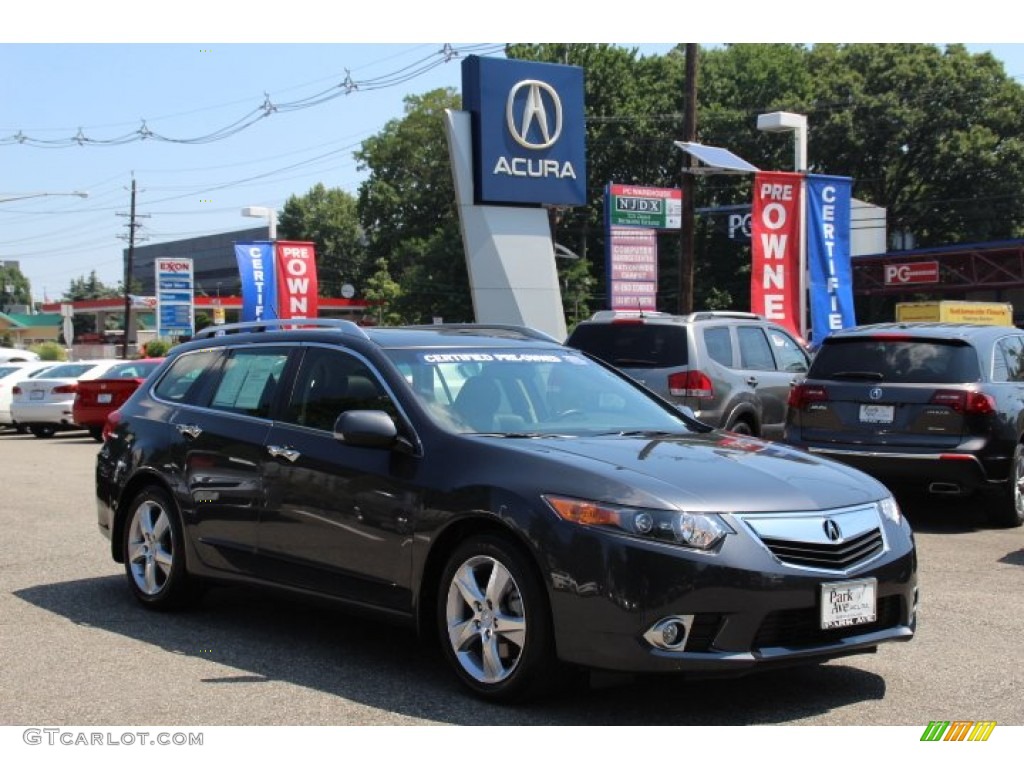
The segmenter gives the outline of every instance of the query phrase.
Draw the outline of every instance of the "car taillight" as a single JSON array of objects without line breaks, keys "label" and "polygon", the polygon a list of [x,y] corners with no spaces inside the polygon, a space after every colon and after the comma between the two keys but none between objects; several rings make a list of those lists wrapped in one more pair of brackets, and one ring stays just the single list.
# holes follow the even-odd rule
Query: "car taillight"
[{"label": "car taillight", "polygon": [[955,411],[968,414],[985,415],[995,412],[995,401],[993,397],[984,393],[973,391],[951,390],[936,390],[929,403],[939,405],[944,405]]},{"label": "car taillight", "polygon": [[701,371],[696,370],[671,374],[668,378],[668,384],[670,395],[678,397],[710,398],[714,397],[714,387],[709,377]]},{"label": "car taillight", "polygon": [[23,389],[19,386],[15,385],[12,389],[12,395],[18,395],[23,394]]},{"label": "car taillight", "polygon": [[73,394],[77,393],[78,388],[76,383],[72,383],[74,384],[69,384],[57,386],[52,389],[52,393],[57,394]]},{"label": "car taillight", "polygon": [[790,391],[787,402],[789,407],[800,410],[806,407],[809,403],[816,402],[824,402],[829,399],[827,390],[823,386],[813,385],[801,384],[793,387]]},{"label": "car taillight", "polygon": [[119,410],[113,410],[106,418],[102,431],[102,439],[104,442],[108,440],[121,419],[121,416]]}]

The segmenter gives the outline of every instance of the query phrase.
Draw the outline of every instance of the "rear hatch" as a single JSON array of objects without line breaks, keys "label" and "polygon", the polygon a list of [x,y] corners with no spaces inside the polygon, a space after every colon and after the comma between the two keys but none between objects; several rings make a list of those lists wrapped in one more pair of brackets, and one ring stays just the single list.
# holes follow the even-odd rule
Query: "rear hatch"
[{"label": "rear hatch", "polygon": [[805,382],[793,390],[790,400],[790,432],[799,442],[937,449],[954,448],[967,436],[981,431],[992,410],[992,399],[977,391],[981,376],[977,353],[971,345],[958,340],[915,339],[904,336],[879,336],[827,340],[815,357]]},{"label": "rear hatch", "polygon": [[[686,328],[680,324],[648,323],[638,317],[605,323],[583,323],[579,324],[567,340],[566,345],[586,352],[614,366],[664,397],[684,403],[682,387],[689,364]],[[670,376],[674,383],[670,387]]]}]

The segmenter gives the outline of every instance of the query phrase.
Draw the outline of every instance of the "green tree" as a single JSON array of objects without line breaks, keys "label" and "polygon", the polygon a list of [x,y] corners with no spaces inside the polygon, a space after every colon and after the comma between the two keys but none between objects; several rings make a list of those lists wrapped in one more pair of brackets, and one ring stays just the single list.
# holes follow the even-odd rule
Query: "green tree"
[{"label": "green tree", "polygon": [[63,301],[70,302],[84,300],[112,298],[123,296],[123,291],[120,285],[116,287],[109,287],[99,280],[94,270],[86,277],[80,277],[72,280],[63,294]]},{"label": "green tree", "polygon": [[360,170],[370,171],[359,192],[359,216],[367,236],[368,254],[373,265],[385,258],[391,276],[402,286],[402,292],[389,308],[404,322],[430,322],[431,318],[441,316],[447,321],[465,321],[473,318],[466,266],[454,197],[454,188],[444,128],[444,109],[460,109],[460,98],[451,89],[438,89],[422,95],[406,97],[404,117],[389,121],[380,133],[365,141],[356,155]]},{"label": "green tree", "polygon": [[6,311],[13,305],[31,305],[31,287],[29,281],[15,264],[0,262],[0,311]]},{"label": "green tree", "polygon": [[319,182],[303,196],[292,196],[287,200],[279,218],[278,233],[281,239],[314,242],[316,249],[318,291],[321,296],[338,297],[344,284],[349,283],[359,287],[368,275],[363,232],[359,222],[355,197],[339,188],[328,188]]},{"label": "green tree", "polygon": [[363,296],[375,306],[374,314],[379,325],[397,325],[402,323],[401,316],[390,307],[400,298],[403,292],[401,286],[393,280],[389,272],[387,260],[380,257],[375,264],[376,270],[367,280]]}]

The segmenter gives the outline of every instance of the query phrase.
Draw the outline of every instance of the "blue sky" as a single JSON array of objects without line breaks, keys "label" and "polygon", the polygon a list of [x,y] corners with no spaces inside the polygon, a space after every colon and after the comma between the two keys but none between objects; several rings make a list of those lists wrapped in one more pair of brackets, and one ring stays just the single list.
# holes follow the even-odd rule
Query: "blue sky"
[{"label": "blue sky", "polygon": [[[57,298],[73,279],[95,271],[102,281],[114,286],[122,277],[124,240],[132,177],[137,181],[140,245],[259,226],[259,220],[240,217],[242,206],[269,206],[279,209],[291,194],[302,194],[319,182],[355,193],[361,178],[351,152],[402,113],[403,97],[445,86],[460,87],[460,58],[468,53],[500,55],[500,38],[531,40],[531,25],[492,26],[482,23],[476,10],[460,25],[444,14],[417,18],[419,6],[396,3],[385,6],[392,17],[385,33],[380,18],[359,18],[368,11],[337,10],[325,18],[305,11],[305,0],[287,4],[295,12],[287,18],[281,5],[246,4],[247,14],[203,10],[202,3],[176,2],[174,15],[147,19],[137,3],[109,2],[83,4],[47,3],[47,18],[32,10],[3,11],[11,21],[0,26],[0,210],[0,260],[18,260],[37,298]],[[651,39],[658,18],[694,21],[694,12],[657,0],[644,4],[645,19],[607,24],[626,39]],[[609,29],[580,27],[570,2],[544,16],[546,39],[607,40]],[[34,146],[39,143],[63,144],[77,135],[104,142],[136,132],[143,127],[176,142],[136,141],[117,146]],[[992,49],[1013,77],[1024,79],[1024,44],[976,45],[975,50]],[[255,114],[268,102],[279,110],[226,138],[201,144],[196,140]],[[436,42],[353,42],[377,28],[377,39],[421,40],[430,34]],[[7,198],[38,193],[64,193],[87,190],[87,200],[60,194],[21,200]],[[732,40],[750,41],[753,33],[732,20]],[[664,53],[671,43],[648,43],[634,44],[645,53]],[[289,111],[284,106],[317,99],[319,94],[330,97],[318,105]],[[812,40],[813,28],[789,30],[789,34]],[[118,29],[114,18],[133,18],[132,29]],[[442,7],[480,8],[474,3],[449,2]],[[771,23],[754,28],[770,40]],[[198,31],[219,42],[195,40]],[[729,6],[739,13],[748,5],[741,2]],[[15,135],[26,137],[24,143],[10,143]]]}]

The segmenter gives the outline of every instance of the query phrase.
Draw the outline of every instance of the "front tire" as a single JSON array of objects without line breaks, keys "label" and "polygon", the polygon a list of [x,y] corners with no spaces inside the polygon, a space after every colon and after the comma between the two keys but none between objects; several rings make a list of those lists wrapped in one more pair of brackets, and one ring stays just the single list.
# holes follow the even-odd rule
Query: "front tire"
[{"label": "front tire", "polygon": [[1000,498],[993,500],[993,506],[990,512],[990,522],[1000,527],[1020,527],[1024,522],[1024,443],[1018,443],[1014,451],[1010,472],[1005,491]]},{"label": "front tire", "polygon": [[47,425],[33,425],[29,427],[30,432],[37,438],[42,439],[52,438],[56,432],[56,427],[52,425]]},{"label": "front tire", "polygon": [[481,535],[464,542],[450,557],[443,573],[437,602],[439,638],[444,656],[462,682],[480,697],[493,701],[508,702],[520,701],[541,693],[552,681],[557,663],[554,657],[550,612],[540,579],[524,555],[506,540],[497,536]]},{"label": "front tire", "polygon": [[102,427],[98,426],[88,426],[88,432],[94,441],[99,442],[103,442],[102,433]]},{"label": "front tire", "polygon": [[153,486],[144,489],[132,500],[123,533],[122,552],[128,582],[136,599],[148,607],[156,609],[167,609],[180,607],[190,601],[194,593],[189,582],[186,568],[182,529],[176,506],[163,489]]}]

